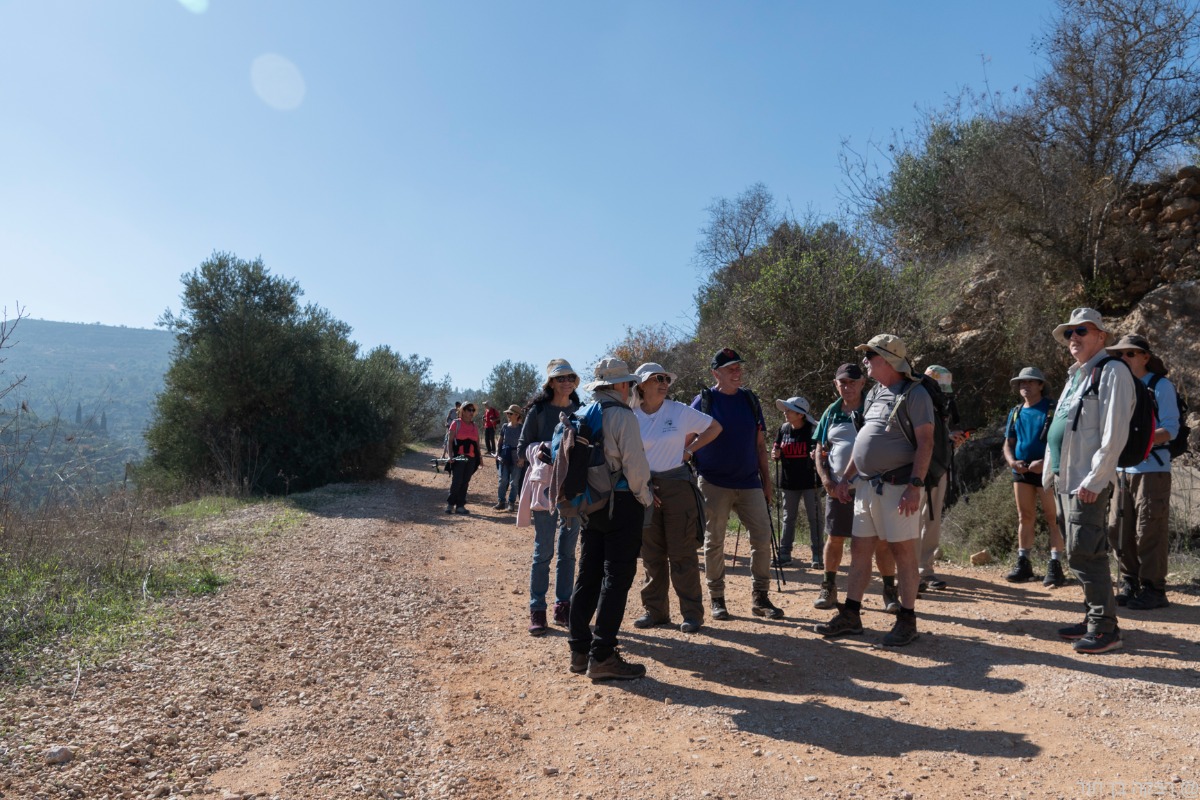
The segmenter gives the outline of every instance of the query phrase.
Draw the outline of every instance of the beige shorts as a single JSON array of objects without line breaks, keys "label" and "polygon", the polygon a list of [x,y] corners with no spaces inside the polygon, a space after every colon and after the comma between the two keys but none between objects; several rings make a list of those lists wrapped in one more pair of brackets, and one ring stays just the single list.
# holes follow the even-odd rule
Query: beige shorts
[{"label": "beige shorts", "polygon": [[921,516],[919,510],[908,516],[902,515],[899,510],[900,499],[908,485],[882,484],[882,493],[877,493],[877,487],[869,483],[858,483],[854,502],[853,537],[877,537],[888,542],[898,542],[919,539],[921,534]]}]

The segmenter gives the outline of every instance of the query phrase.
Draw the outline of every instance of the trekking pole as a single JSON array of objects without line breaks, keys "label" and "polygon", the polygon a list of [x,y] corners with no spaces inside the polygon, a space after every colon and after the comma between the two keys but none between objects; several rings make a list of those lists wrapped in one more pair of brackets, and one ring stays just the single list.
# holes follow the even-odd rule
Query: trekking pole
[{"label": "trekking pole", "polygon": [[786,584],[786,580],[783,575],[783,570],[778,558],[778,546],[777,537],[774,520],[771,514],[769,503],[766,509],[771,529],[770,544],[772,562],[776,573],[777,591],[782,591],[782,584]]},{"label": "trekking pole", "polygon": [[733,556],[733,563],[736,567],[738,549],[740,545],[741,525],[739,518],[735,541],[735,550]]}]

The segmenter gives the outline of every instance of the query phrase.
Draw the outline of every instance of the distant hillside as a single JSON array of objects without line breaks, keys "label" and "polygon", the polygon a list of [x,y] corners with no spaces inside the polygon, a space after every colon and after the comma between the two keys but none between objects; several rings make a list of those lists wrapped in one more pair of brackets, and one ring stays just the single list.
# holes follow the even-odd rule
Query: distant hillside
[{"label": "distant hillside", "polygon": [[0,381],[4,386],[25,375],[25,383],[3,401],[3,410],[14,410],[23,400],[37,417],[45,421],[58,416],[72,424],[78,419],[85,426],[103,423],[109,440],[140,453],[144,451],[143,433],[150,420],[154,398],[161,391],[175,337],[167,331],[25,319],[18,322],[5,350],[0,351]]}]

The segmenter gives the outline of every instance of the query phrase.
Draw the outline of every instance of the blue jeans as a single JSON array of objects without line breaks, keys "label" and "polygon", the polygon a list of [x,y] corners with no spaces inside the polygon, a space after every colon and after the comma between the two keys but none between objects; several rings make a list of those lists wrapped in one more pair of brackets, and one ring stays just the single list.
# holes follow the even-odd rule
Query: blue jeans
[{"label": "blue jeans", "polygon": [[524,469],[515,465],[510,466],[502,459],[499,464],[498,504],[505,504],[507,494],[507,504],[515,506],[522,484]]},{"label": "blue jeans", "polygon": [[570,601],[575,578],[576,552],[579,534],[579,519],[562,520],[556,512],[534,510],[532,514],[535,535],[530,582],[530,611],[547,609],[546,596],[549,586],[549,567],[557,546],[558,555],[555,579],[555,602],[565,603]]}]

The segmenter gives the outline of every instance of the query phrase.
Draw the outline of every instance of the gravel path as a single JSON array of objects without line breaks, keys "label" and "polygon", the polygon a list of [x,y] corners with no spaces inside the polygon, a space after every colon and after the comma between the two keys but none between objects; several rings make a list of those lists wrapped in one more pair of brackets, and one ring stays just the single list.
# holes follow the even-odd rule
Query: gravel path
[{"label": "gravel path", "polygon": [[[474,481],[472,516],[440,514],[448,479],[429,468],[430,453],[416,453],[378,484],[333,486],[305,496],[301,523],[260,537],[231,582],[217,596],[173,602],[156,631],[104,668],[52,676],[38,686],[0,688],[0,798],[493,798],[1055,797],[1120,796],[1200,797],[1200,640],[1196,597],[1173,593],[1173,607],[1122,619],[1127,649],[1101,657],[1078,657],[1052,633],[1079,616],[1081,590],[1007,585],[997,569],[944,569],[952,588],[918,602],[922,639],[897,652],[875,646],[893,619],[879,612],[877,585],[866,600],[867,636],[828,643],[809,631],[829,614],[812,609],[819,575],[789,568],[785,589],[772,595],[788,616],[780,622],[751,618],[745,551],[730,574],[731,623],[711,623],[691,637],[671,628],[625,632],[625,650],[650,670],[643,681],[600,685],[570,674],[563,630],[535,640],[525,634],[530,533],[490,508],[496,472],[485,465]],[[279,508],[265,505],[227,514],[214,525],[225,533],[257,529]],[[634,596],[626,621],[640,611]]]}]

